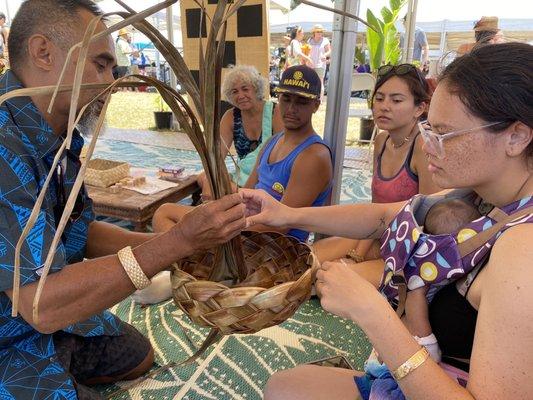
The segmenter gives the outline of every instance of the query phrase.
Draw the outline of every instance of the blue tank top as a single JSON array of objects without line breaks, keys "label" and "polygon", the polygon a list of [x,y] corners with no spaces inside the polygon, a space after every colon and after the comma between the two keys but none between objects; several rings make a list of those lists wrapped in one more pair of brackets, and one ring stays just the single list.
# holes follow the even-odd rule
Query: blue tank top
[{"label": "blue tank top", "polygon": [[[275,136],[267,143],[266,143],[257,168],[258,176],[258,182],[255,187],[257,189],[263,189],[279,201],[282,197],[289,181],[293,164],[300,153],[313,144],[319,143],[329,148],[318,135],[314,134],[300,144],[286,157],[282,160],[272,163],[268,162],[272,150],[276,144],[284,134],[284,132]],[[327,189],[320,193],[312,204],[312,207],[323,206],[331,190],[331,182]],[[309,233],[305,231],[296,229],[292,229],[287,233],[303,242],[307,240]]]}]

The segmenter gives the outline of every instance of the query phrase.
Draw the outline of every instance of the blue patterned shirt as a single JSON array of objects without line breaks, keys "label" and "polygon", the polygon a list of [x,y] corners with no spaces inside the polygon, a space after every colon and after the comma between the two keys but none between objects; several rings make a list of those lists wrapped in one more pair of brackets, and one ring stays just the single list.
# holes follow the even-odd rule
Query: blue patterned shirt
[{"label": "blue patterned shirt", "polygon": [[[20,316],[13,318],[11,314],[12,303],[4,291],[12,289],[15,246],[27,222],[38,195],[50,170],[53,158],[64,138],[54,134],[29,97],[19,97],[0,104],[0,363],[0,399],[77,399],[73,383],[57,360],[52,335],[39,333]],[[21,286],[38,280],[64,206],[64,199],[68,198],[79,169],[79,156],[84,140],[78,132],[74,133],[71,149],[63,155],[62,166],[52,180],[36,222],[22,246],[21,259]],[[84,188],[77,200],[76,210],[69,221],[53,259],[51,273],[59,271],[68,264],[82,261],[85,253],[89,225],[94,219],[92,204]],[[121,322],[108,311],[64,329],[68,332],[83,336],[117,335],[121,334]],[[0,95],[22,87],[21,83],[11,71],[0,77]]]}]

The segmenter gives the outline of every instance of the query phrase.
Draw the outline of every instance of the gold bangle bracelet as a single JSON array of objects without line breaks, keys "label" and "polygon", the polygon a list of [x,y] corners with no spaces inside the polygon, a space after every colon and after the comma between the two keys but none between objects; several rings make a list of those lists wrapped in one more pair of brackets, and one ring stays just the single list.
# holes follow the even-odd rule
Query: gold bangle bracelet
[{"label": "gold bangle bracelet", "polygon": [[134,255],[130,246],[128,246],[118,251],[120,252],[117,253],[120,262],[125,271],[133,284],[138,291],[145,288],[152,283],[144,273],[137,261]]},{"label": "gold bangle bracelet", "polygon": [[399,381],[421,365],[428,359],[429,353],[425,347],[423,347],[415,353],[406,361],[401,365],[394,371],[391,373],[396,381]]}]

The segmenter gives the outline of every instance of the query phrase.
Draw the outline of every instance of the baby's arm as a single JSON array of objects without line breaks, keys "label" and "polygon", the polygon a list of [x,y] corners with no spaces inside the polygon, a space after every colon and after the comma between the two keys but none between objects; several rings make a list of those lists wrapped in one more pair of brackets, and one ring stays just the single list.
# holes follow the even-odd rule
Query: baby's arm
[{"label": "baby's arm", "polygon": [[428,310],[428,305],[426,297],[427,287],[423,287],[410,291],[408,291],[405,306],[405,314],[403,318],[404,323],[413,336],[424,337],[430,335],[432,331],[429,321]]},{"label": "baby's arm", "polygon": [[405,307],[405,314],[402,320],[410,332],[415,338],[419,344],[425,347],[436,362],[440,362],[441,356],[441,352],[436,338],[433,334],[429,321],[428,306],[426,295],[428,288],[425,286],[408,292],[407,295]]}]

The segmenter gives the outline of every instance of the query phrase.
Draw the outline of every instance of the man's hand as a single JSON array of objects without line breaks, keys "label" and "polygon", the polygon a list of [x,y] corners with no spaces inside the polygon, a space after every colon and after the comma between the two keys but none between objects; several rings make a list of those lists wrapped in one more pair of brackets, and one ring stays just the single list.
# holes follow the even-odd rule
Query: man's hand
[{"label": "man's hand", "polygon": [[209,249],[217,245],[227,242],[241,232],[244,228],[246,223],[245,216],[245,207],[242,201],[242,196],[238,193],[226,196],[222,199],[205,203],[195,208],[183,216],[183,218],[170,230],[175,233],[182,251],[189,255],[200,251]]}]

